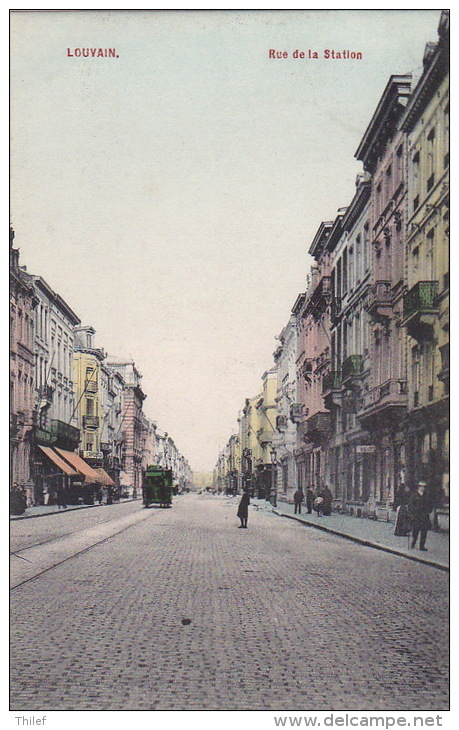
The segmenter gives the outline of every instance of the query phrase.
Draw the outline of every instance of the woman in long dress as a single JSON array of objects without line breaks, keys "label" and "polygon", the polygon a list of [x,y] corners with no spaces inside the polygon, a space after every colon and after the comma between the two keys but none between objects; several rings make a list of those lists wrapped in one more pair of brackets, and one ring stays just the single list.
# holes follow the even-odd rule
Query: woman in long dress
[{"label": "woman in long dress", "polygon": [[394,534],[397,536],[406,536],[409,534],[411,527],[408,509],[408,505],[411,493],[409,487],[403,484],[400,488],[394,505],[397,510]]},{"label": "woman in long dress", "polygon": [[237,515],[242,523],[237,527],[242,528],[247,528],[248,512],[248,507],[250,503],[250,498],[248,493],[244,491],[244,493],[239,504]]}]

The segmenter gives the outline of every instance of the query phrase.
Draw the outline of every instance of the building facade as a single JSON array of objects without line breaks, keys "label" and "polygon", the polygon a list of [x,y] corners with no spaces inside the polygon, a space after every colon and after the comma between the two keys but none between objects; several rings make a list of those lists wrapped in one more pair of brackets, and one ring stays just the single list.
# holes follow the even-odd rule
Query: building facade
[{"label": "building facade", "polygon": [[146,397],[141,386],[142,376],[132,360],[117,360],[111,357],[106,362],[107,367],[120,374],[124,381],[123,398],[123,407],[121,433],[123,438],[122,451],[122,472],[120,476],[122,485],[129,495],[136,497],[142,495],[145,439],[143,417],[143,403]]},{"label": "building facade", "polygon": [[120,476],[122,464],[122,450],[123,446],[122,423],[124,381],[120,373],[111,369],[101,362],[100,369],[100,400],[102,419],[100,448],[103,460],[103,468],[115,483],[117,496],[120,491]]},{"label": "building facade", "polygon": [[53,291],[42,277],[34,275],[27,275],[35,291],[38,303],[35,312],[34,345],[35,367],[35,404],[37,415],[37,422],[34,435],[34,464],[35,504],[42,504],[45,500],[50,503],[56,500],[59,486],[68,487],[67,475],[49,458],[50,451],[44,451],[42,447],[54,446],[66,450],[73,451],[78,448],[80,440],[74,388],[74,361],[75,329],[80,323],[79,318],[59,294]]},{"label": "building facade", "polygon": [[406,351],[406,334],[401,325],[405,284],[405,238],[407,199],[406,156],[406,140],[401,128],[401,120],[412,89],[411,74],[391,77],[356,153],[356,158],[362,161],[365,172],[371,177],[370,214],[371,276],[368,310],[370,314],[370,348],[369,352],[370,370],[363,394],[363,409],[359,414],[360,423],[370,434],[370,440],[375,449],[369,456],[374,477],[369,500],[374,509],[390,507],[404,477],[405,447],[405,427],[407,408]]},{"label": "building facade", "polygon": [[297,430],[297,440],[295,455],[299,485],[304,491],[309,487],[316,491],[325,483],[326,473],[326,462],[331,425],[331,412],[326,409],[322,389],[322,381],[325,373],[329,370],[331,353],[329,317],[329,305],[331,296],[330,253],[327,243],[331,234],[338,235],[342,214],[339,214],[335,222],[322,222],[309,249],[309,254],[316,260],[309,276],[306,292],[298,298],[294,308],[298,321],[297,379],[298,401],[302,408]]},{"label": "building facade", "polygon": [[102,364],[106,356],[103,350],[95,347],[94,339],[95,331],[92,326],[77,326],[75,331],[74,368],[75,396],[76,400],[75,409],[80,435],[79,455],[92,467],[100,468],[104,466],[103,453],[101,449],[104,417],[102,406]]},{"label": "building facade", "polygon": [[350,513],[362,514],[362,505],[369,501],[373,483],[373,472],[371,462],[373,446],[369,444],[369,435],[361,425],[359,417],[363,407],[364,395],[368,390],[368,382],[370,367],[370,318],[366,308],[371,270],[369,203],[371,182],[359,176],[356,182],[356,193],[350,205],[343,214],[336,236],[330,236],[328,246],[332,258],[331,279],[330,326],[331,359],[329,372],[324,377],[322,387],[325,403],[331,414],[331,428],[326,479],[338,504],[347,508]]},{"label": "building facade", "polygon": [[296,489],[297,481],[295,454],[295,449],[297,445],[297,426],[302,410],[298,400],[297,374],[296,367],[298,344],[298,328],[296,315],[292,312],[288,322],[278,337],[279,345],[274,354],[274,359],[277,371],[276,412],[276,429],[273,435],[273,446],[276,456],[276,486],[278,499],[291,502]]},{"label": "building facade", "polygon": [[38,303],[34,288],[19,266],[19,249],[13,247],[14,232],[10,230],[9,272],[10,292],[10,445],[10,488],[17,488],[22,492],[28,505],[35,503],[35,493],[32,470],[33,440],[34,427],[36,422],[35,400],[34,313]]},{"label": "building facade", "polygon": [[449,75],[448,71],[449,51],[449,12],[443,11],[440,18],[437,44],[427,44],[423,61],[423,73],[410,99],[402,120],[402,130],[407,135],[408,187],[406,246],[407,285],[403,305],[403,326],[407,336],[408,417],[407,422],[405,463],[406,477],[411,484],[422,478],[427,481],[434,496],[435,505],[440,508],[449,504]]}]

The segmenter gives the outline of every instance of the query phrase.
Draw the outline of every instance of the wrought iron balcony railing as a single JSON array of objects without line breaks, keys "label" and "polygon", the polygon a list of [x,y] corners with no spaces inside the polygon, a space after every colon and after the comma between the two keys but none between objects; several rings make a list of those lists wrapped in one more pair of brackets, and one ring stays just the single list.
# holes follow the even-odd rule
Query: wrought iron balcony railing
[{"label": "wrought iron balcony railing", "polygon": [[342,303],[341,298],[337,297],[333,297],[331,301],[331,307],[330,316],[332,321],[335,321],[339,316],[341,312],[342,307]]},{"label": "wrought iron balcony railing", "polygon": [[307,422],[308,426],[307,434],[327,434],[330,428],[330,423],[331,417],[330,413],[322,412],[317,412],[309,418]]},{"label": "wrought iron balcony railing", "polygon": [[80,434],[79,429],[72,426],[64,422],[55,419],[51,421],[50,428],[50,432],[53,439],[63,438],[72,441],[78,442]]},{"label": "wrought iron balcony railing", "polygon": [[325,375],[322,381],[322,394],[324,395],[332,391],[341,389],[342,382],[341,373],[340,371],[331,371]]},{"label": "wrought iron balcony railing", "polygon": [[380,280],[372,285],[369,289],[367,301],[365,308],[374,319],[386,318],[390,315],[392,299],[392,286],[390,281]]},{"label": "wrought iron balcony railing", "polygon": [[404,298],[403,313],[405,319],[409,318],[417,314],[430,313],[438,311],[434,305],[434,301],[438,293],[438,281],[420,281],[411,288]]},{"label": "wrought iron balcony railing", "polygon": [[43,385],[38,388],[38,395],[41,400],[45,400],[52,401],[54,390],[55,389],[51,386],[47,385]]},{"label": "wrought iron balcony railing", "polygon": [[342,375],[343,381],[354,377],[358,377],[362,373],[363,367],[363,355],[351,355],[345,359],[342,365]]},{"label": "wrought iron balcony railing", "polygon": [[93,429],[95,430],[99,428],[99,416],[85,415],[83,417],[83,428],[88,429]]}]

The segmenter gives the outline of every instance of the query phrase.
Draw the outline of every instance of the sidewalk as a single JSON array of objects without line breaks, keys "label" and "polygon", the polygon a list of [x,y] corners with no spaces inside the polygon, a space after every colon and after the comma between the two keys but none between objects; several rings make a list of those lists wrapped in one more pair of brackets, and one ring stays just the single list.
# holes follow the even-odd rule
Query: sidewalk
[{"label": "sidewalk", "polygon": [[279,501],[276,508],[271,507],[270,503],[263,500],[253,499],[252,504],[260,509],[267,509],[281,516],[299,521],[308,526],[323,530],[371,547],[389,552],[436,567],[445,571],[449,571],[449,534],[429,531],[426,544],[428,552],[421,552],[418,547],[413,549],[409,547],[410,542],[408,537],[399,537],[394,535],[394,525],[390,523],[332,513],[332,515],[318,517],[316,513],[307,514],[305,505],[302,505],[302,515],[294,515],[294,505]]},{"label": "sidewalk", "polygon": [[[52,505],[48,506],[42,505],[38,506],[28,507],[22,515],[10,515],[10,520],[18,520],[54,514],[63,514],[70,511],[75,510],[83,509],[106,506],[111,506],[97,503],[92,505],[81,504],[77,505],[68,505],[67,508],[61,508],[57,505]],[[120,502],[113,502],[113,504],[118,504],[133,501],[132,498],[122,499]]]}]

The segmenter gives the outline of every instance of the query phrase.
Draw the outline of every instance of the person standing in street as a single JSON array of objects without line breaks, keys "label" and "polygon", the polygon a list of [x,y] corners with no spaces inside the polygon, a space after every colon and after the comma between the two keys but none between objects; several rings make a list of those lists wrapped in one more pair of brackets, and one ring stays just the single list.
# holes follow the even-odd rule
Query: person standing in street
[{"label": "person standing in street", "polygon": [[322,488],[321,495],[323,499],[323,516],[330,516],[332,512],[332,508],[333,496],[331,491],[326,484]]},{"label": "person standing in street", "polygon": [[318,517],[322,516],[323,512],[323,497],[319,495],[315,498],[314,503],[314,509],[315,509],[317,513],[317,517]]},{"label": "person standing in street", "polygon": [[64,486],[60,483],[57,488],[57,501],[59,511],[61,509],[59,508],[67,509],[66,491]]},{"label": "person standing in street", "polygon": [[408,506],[408,510],[412,531],[412,538],[411,547],[415,548],[418,536],[420,533],[420,551],[428,551],[425,546],[427,533],[431,526],[430,517],[431,505],[426,490],[427,485],[424,481],[420,481],[415,492],[410,499]]},{"label": "person standing in street", "polygon": [[294,513],[297,514],[301,514],[301,505],[304,500],[304,495],[303,491],[301,487],[299,487],[294,494],[294,502],[295,508]]},{"label": "person standing in street", "polygon": [[397,536],[408,536],[411,527],[408,512],[408,505],[411,497],[411,493],[408,485],[402,484],[397,492],[394,504],[395,509],[397,510],[394,534]]},{"label": "person standing in street", "polygon": [[313,504],[314,500],[314,495],[313,491],[311,487],[308,487],[306,491],[306,501],[307,513],[310,514],[312,513]]},{"label": "person standing in street", "polygon": [[247,528],[248,514],[248,507],[250,503],[250,498],[248,492],[244,492],[240,501],[237,514],[241,522],[241,524],[237,527],[242,528]]}]

